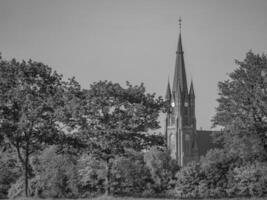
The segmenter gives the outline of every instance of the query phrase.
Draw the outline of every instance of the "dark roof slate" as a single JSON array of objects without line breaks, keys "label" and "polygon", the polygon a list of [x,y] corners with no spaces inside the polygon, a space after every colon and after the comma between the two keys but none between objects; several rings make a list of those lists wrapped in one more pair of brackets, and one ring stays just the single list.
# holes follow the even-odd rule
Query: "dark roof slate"
[{"label": "dark roof slate", "polygon": [[198,147],[199,153],[200,156],[204,156],[208,151],[208,150],[216,148],[222,148],[222,146],[213,142],[212,133],[215,131],[201,130],[197,130],[196,133],[196,139]]}]

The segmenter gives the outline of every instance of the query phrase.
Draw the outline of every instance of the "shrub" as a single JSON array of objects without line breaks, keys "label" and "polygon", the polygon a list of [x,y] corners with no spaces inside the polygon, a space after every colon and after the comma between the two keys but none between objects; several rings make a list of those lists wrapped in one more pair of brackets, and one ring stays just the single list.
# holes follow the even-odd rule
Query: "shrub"
[{"label": "shrub", "polygon": [[24,180],[21,178],[19,179],[13,184],[11,186],[8,192],[8,198],[10,199],[14,199],[20,196],[23,196],[24,188]]},{"label": "shrub", "polygon": [[207,190],[199,190],[199,196],[204,197],[224,197],[229,196],[228,189],[232,186],[231,182],[232,178],[232,171],[235,166],[239,166],[240,164],[238,157],[228,154],[225,150],[221,149],[213,149],[208,152],[207,152],[206,156],[201,158],[201,171],[203,175],[203,178],[201,182],[200,188],[204,188]]},{"label": "shrub", "polygon": [[175,187],[174,194],[182,198],[195,198],[199,197],[199,185],[201,182],[201,191],[203,192],[207,190],[207,186],[205,182],[203,182],[203,176],[205,176],[201,173],[200,164],[193,162],[188,165],[189,166],[184,167],[178,172],[176,176],[177,178],[176,186]]},{"label": "shrub", "polygon": [[215,149],[209,151],[206,156],[201,158],[201,163],[191,163],[187,166],[177,173],[177,180],[175,190],[176,195],[180,197],[193,198],[200,198],[209,197],[214,198],[230,196],[231,194],[230,189],[233,185],[232,181],[233,177],[232,173],[235,166],[240,166],[239,159],[231,155],[229,155],[223,150]]},{"label": "shrub", "polygon": [[[110,189],[112,194],[119,195],[140,195],[146,188],[147,183],[152,182],[151,178],[150,173],[148,169],[145,165],[144,160],[143,153],[128,149],[125,156],[119,156],[113,159],[112,160],[111,174],[110,181]],[[83,194],[82,197],[88,197],[97,195],[105,191],[105,187],[106,167],[104,162],[93,157],[95,156],[85,154],[79,159],[78,164],[81,190]]]},{"label": "shrub", "polygon": [[247,196],[263,196],[267,194],[267,163],[262,163],[254,161],[253,163],[249,163],[242,159],[233,155],[228,154],[225,150],[214,149],[208,152],[205,157],[201,158],[201,163],[192,163],[180,170],[177,174],[177,179],[176,186],[174,191],[177,196],[184,198],[202,198],[206,197],[213,198]]},{"label": "shrub", "polygon": [[264,163],[257,162],[249,164],[248,164],[244,166],[238,167],[235,168],[233,172],[235,186],[233,192],[239,196],[262,196],[267,195],[267,164],[266,162]]},{"label": "shrub", "polygon": [[96,194],[103,193],[104,191],[105,174],[106,174],[105,164],[102,161],[98,160],[94,157],[92,155],[84,154],[79,158],[78,163],[78,169],[79,183],[81,190],[81,195],[82,197],[86,197],[95,196]]},{"label": "shrub", "polygon": [[0,151],[0,194],[0,198],[6,198],[8,195],[8,191],[13,183],[15,183],[21,174],[21,171],[18,165],[18,163],[14,154],[11,149],[10,151],[2,152]]},{"label": "shrub", "polygon": [[133,195],[137,195],[142,193],[147,189],[148,185],[151,181],[151,176],[148,168],[145,166],[143,154],[142,152],[138,152],[131,150],[133,151],[128,151],[127,156],[125,157],[118,157],[114,160],[112,170],[112,179],[111,177],[112,185],[112,189],[114,194]]},{"label": "shrub", "polygon": [[[110,192],[115,195],[145,196],[158,196],[160,193],[165,194],[169,188],[174,187],[175,183],[174,179],[176,173],[179,168],[174,160],[173,161],[167,149],[161,149],[153,148],[147,152],[138,152],[131,149],[127,149],[124,156],[117,156],[116,158],[112,159],[110,183]],[[78,172],[83,195],[83,197],[95,196],[96,195],[104,192],[106,172],[105,164],[91,155],[82,155],[78,162]]]},{"label": "shrub", "polygon": [[78,194],[77,182],[78,184],[77,172],[75,160],[71,155],[65,154],[57,154],[57,146],[51,146],[44,150],[39,156],[35,157],[30,161],[32,165],[34,170],[35,176],[31,181],[31,186],[34,190],[35,195],[43,197],[50,197],[65,198],[76,197]]},{"label": "shrub", "polygon": [[178,166],[176,161],[171,158],[170,153],[167,149],[160,149],[156,147],[152,147],[148,152],[146,152],[144,157],[146,165],[149,169],[152,177],[153,182],[152,186],[156,193],[161,193],[173,188],[175,184],[172,183],[175,183],[175,175],[179,169],[179,166]]},{"label": "shrub", "polygon": [[[20,177],[16,182],[12,184],[8,191],[8,198],[11,199],[16,199],[16,198],[24,196],[25,188],[24,189],[24,184],[25,182],[23,177]],[[34,195],[34,191],[35,191],[33,187],[31,186],[35,185],[33,183],[34,180],[32,179],[30,180],[29,181],[29,185],[28,192],[29,196],[33,196]]]}]

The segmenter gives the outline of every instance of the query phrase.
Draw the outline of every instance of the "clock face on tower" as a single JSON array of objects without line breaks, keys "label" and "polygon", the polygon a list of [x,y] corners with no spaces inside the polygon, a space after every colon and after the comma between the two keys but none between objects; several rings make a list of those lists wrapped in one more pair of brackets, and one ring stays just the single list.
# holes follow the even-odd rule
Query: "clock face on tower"
[{"label": "clock face on tower", "polygon": [[173,101],[171,104],[172,107],[175,107],[175,103]]}]

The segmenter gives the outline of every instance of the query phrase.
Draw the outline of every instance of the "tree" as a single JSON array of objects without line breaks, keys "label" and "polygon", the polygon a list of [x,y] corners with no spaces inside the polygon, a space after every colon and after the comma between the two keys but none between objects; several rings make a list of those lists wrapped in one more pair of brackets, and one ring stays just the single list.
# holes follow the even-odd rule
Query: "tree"
[{"label": "tree", "polygon": [[127,148],[131,148],[139,151],[145,149],[150,146],[163,144],[163,138],[161,135],[149,134],[147,130],[159,128],[159,123],[157,120],[159,113],[163,105],[162,97],[156,98],[154,94],[150,94],[146,93],[143,84],[137,86],[133,86],[128,83],[126,88],[121,87],[118,83],[114,83],[106,81],[100,81],[92,84],[87,92],[85,108],[85,111],[82,116],[84,120],[80,120],[79,128],[85,140],[89,145],[91,153],[106,163],[106,179],[105,190],[106,194],[110,194],[110,171],[112,167],[112,160],[117,156],[123,156]]},{"label": "tree", "polygon": [[174,186],[175,175],[179,169],[179,167],[176,161],[172,158],[168,149],[164,148],[160,149],[156,147],[152,147],[149,151],[145,152],[144,158],[145,160],[146,165],[149,169],[152,176],[153,182],[154,182],[153,187],[156,192],[161,193],[166,191],[169,189],[173,188]]},{"label": "tree", "polygon": [[267,194],[267,162],[260,162],[256,161],[256,162],[251,163],[238,167],[234,168],[233,173],[233,179],[234,187],[232,187],[232,193],[234,193],[238,196],[247,196],[245,197],[252,196],[266,196]]},{"label": "tree", "polygon": [[78,159],[77,165],[78,169],[79,182],[80,190],[82,197],[90,197],[103,193],[104,189],[105,177],[106,171],[105,164],[102,160],[96,159],[93,155],[89,155],[85,153]]},{"label": "tree", "polygon": [[0,149],[0,193],[0,199],[4,199],[7,198],[8,191],[12,183],[14,183],[21,174],[21,171],[18,165],[16,157],[15,152],[10,149],[6,151],[3,151]]},{"label": "tree", "polygon": [[248,52],[244,61],[236,61],[238,68],[233,72],[228,75],[230,79],[219,83],[218,85],[219,89],[219,97],[218,101],[219,105],[216,110],[217,112],[213,120],[214,126],[218,125],[223,127],[224,131],[220,134],[216,134],[216,138],[224,143],[226,149],[231,153],[239,155],[242,158],[252,158],[256,156],[257,158],[266,160],[267,156],[267,106],[266,102],[267,92],[265,80],[266,79],[263,75],[267,68],[267,60],[266,55],[256,55],[250,51]]},{"label": "tree", "polygon": [[39,62],[27,61],[18,62],[14,59],[11,61],[7,61],[0,59],[0,134],[5,142],[9,143],[16,151],[24,173],[25,196],[28,196],[28,182],[30,175],[31,167],[29,161],[30,156],[43,148],[47,144],[52,144],[59,143],[64,139],[66,130],[63,127],[64,123],[67,123],[71,117],[70,110],[66,105],[69,99],[65,92],[68,88],[71,88],[72,82],[70,82],[70,86],[62,81],[62,76],[52,71],[52,69],[45,65]]},{"label": "tree", "polygon": [[143,194],[147,191],[149,185],[150,186],[152,182],[152,181],[150,172],[144,161],[144,153],[142,152],[138,152],[133,150],[129,150],[126,157],[118,157],[114,159],[112,170],[112,187],[113,193],[123,195],[129,195],[133,196]]},{"label": "tree", "polygon": [[31,187],[35,189],[35,195],[39,197],[43,197],[48,198],[48,197],[57,198],[70,198],[77,197],[78,193],[78,173],[76,163],[77,158],[75,156],[65,153],[58,153],[57,151],[59,150],[57,146],[52,145],[42,151],[40,155],[32,157],[31,162],[34,170],[35,176],[32,181],[34,183]]}]

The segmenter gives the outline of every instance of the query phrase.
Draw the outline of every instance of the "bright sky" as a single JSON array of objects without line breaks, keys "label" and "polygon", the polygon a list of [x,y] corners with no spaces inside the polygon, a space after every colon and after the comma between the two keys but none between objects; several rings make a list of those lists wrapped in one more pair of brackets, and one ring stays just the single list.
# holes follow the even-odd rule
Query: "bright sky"
[{"label": "bright sky", "polygon": [[30,58],[34,60],[43,62],[67,77],[75,76],[84,88],[91,83],[100,80],[109,80],[123,84],[128,80],[134,84],[144,82],[148,92],[155,92],[159,95],[165,96],[168,75],[172,84],[175,56],[179,31],[178,24],[179,15],[182,17],[182,35],[188,83],[192,77],[195,86],[197,126],[206,129],[210,129],[211,125],[210,121],[215,112],[217,93],[217,82],[227,79],[227,74],[235,68],[234,59],[244,60],[245,55],[250,49],[257,53],[266,53],[267,41],[267,1],[262,0],[145,0],[13,0],[0,0],[0,51],[5,59],[15,58],[28,60]]}]

